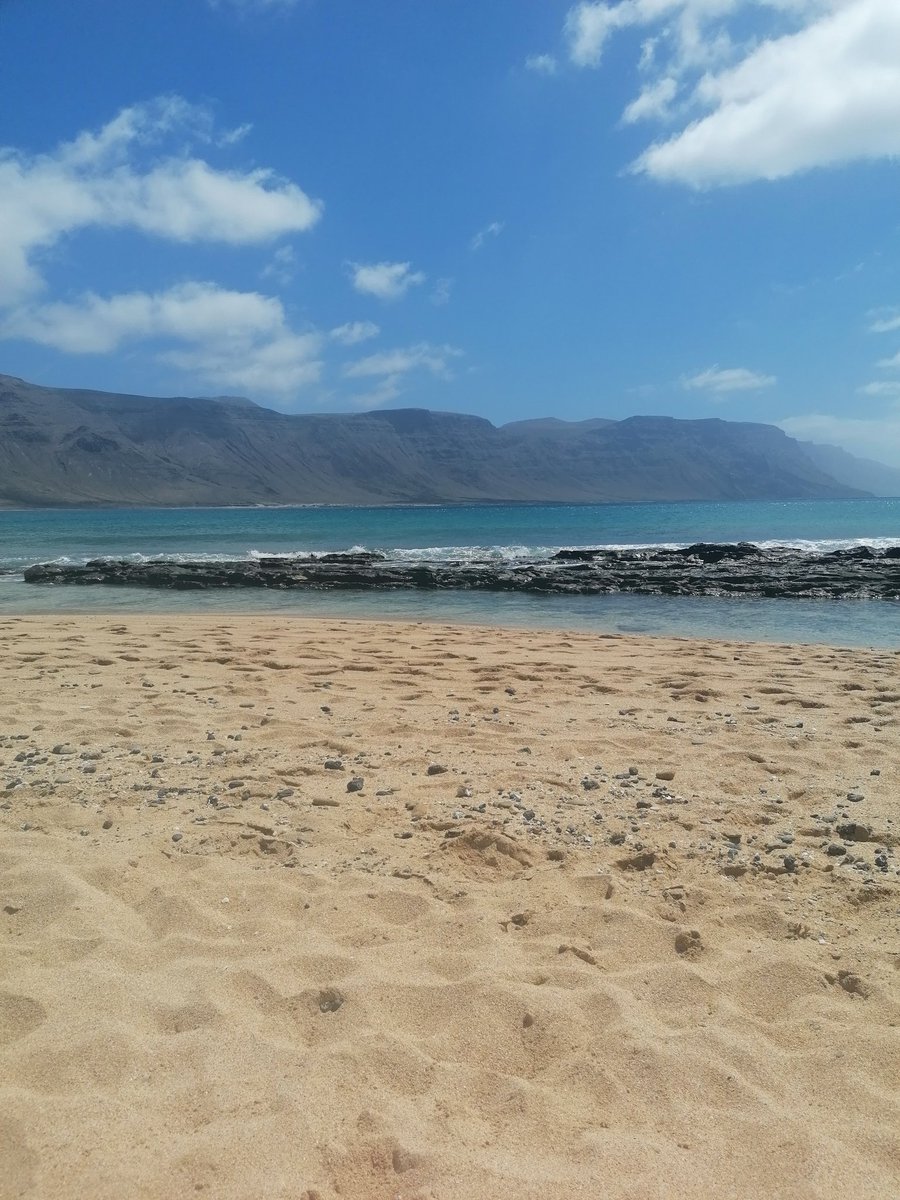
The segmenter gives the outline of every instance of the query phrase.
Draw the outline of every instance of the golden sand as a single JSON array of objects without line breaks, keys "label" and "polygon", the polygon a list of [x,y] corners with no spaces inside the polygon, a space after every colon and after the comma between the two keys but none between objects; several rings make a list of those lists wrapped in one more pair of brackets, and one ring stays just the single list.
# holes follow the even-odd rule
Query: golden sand
[{"label": "golden sand", "polygon": [[895,1198],[900,1192],[900,944],[897,937],[900,660],[898,653],[365,622],[193,618],[28,618],[0,620],[0,1197],[267,1200],[556,1200],[663,1197]]}]

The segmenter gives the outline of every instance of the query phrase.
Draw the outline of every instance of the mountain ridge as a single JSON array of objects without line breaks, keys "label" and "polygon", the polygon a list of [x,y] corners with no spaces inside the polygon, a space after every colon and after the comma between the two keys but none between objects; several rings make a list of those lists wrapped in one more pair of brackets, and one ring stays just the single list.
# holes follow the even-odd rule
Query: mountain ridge
[{"label": "mountain ridge", "polygon": [[7,506],[189,506],[327,503],[360,504],[503,502],[589,503],[602,501],[833,498],[868,495],[867,490],[842,482],[816,464],[798,443],[775,426],[710,418],[689,421],[665,416],[634,416],[619,421],[597,418],[571,423],[548,417],[496,425],[480,416],[415,408],[349,413],[283,414],[239,397],[152,397],[79,389],[48,388],[0,374],[0,504]]}]

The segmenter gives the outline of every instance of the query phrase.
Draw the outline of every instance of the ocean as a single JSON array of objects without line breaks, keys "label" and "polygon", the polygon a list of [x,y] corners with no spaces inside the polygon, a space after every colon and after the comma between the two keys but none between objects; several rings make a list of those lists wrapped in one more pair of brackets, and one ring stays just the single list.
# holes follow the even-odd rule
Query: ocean
[{"label": "ocean", "polygon": [[676,547],[698,542],[751,542],[821,551],[865,545],[877,548],[900,544],[900,498],[844,501],[729,502],[574,505],[450,505],[442,506],[67,510],[0,510],[0,614],[96,612],[101,613],[255,612],[291,616],[333,616],[463,622],[494,625],[878,647],[900,647],[900,602],[686,597],[536,595],[459,592],[190,592],[24,584],[21,571],[34,562],[83,562],[93,558],[210,560],[358,549],[378,550],[397,560],[541,559],[565,548],[661,546]]}]

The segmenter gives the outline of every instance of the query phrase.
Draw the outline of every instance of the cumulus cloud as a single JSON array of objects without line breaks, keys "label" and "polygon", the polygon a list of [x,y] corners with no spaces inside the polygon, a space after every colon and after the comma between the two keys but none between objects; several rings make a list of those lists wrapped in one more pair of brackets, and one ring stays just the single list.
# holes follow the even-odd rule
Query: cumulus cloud
[{"label": "cumulus cloud", "polygon": [[505,227],[503,222],[493,221],[475,234],[471,240],[470,245],[470,249],[474,251],[480,249],[484,244],[487,239],[498,237]]},{"label": "cumulus cloud", "polygon": [[332,329],[329,335],[333,340],[344,346],[351,346],[372,338],[381,333],[378,325],[370,321],[357,321],[346,323]]},{"label": "cumulus cloud", "polygon": [[698,390],[711,393],[716,396],[738,391],[760,390],[774,385],[777,379],[773,376],[754,372],[746,368],[730,368],[722,369],[717,364],[690,377],[683,377],[681,383],[686,390]]},{"label": "cumulus cloud", "polygon": [[89,293],[75,303],[51,303],[20,308],[0,323],[0,337],[25,339],[71,354],[105,354],[131,343],[149,341],[160,347],[159,359],[214,385],[279,395],[318,379],[322,367],[318,357],[322,342],[321,334],[291,330],[280,300],[257,293],[227,290],[207,282],[190,282],[157,293],[133,292],[104,297]]},{"label": "cumulus cloud", "polygon": [[570,62],[577,67],[598,67],[609,39],[620,29],[652,29],[654,35],[644,40],[639,63],[640,93],[625,109],[624,120],[679,118],[681,130],[643,151],[631,169],[654,178],[705,187],[783,178],[804,170],[900,155],[900,4],[895,0],[622,0],[619,4],[579,3],[569,10],[563,30]]},{"label": "cumulus cloud", "polygon": [[160,154],[159,147],[173,132],[200,142],[214,140],[210,113],[175,97],[126,108],[100,130],[85,132],[47,154],[26,155],[11,149],[0,150],[0,305],[11,305],[38,292],[44,284],[41,267],[49,251],[65,236],[87,228],[130,229],[175,242],[221,242],[233,245],[255,244],[310,229],[321,216],[321,203],[311,199],[298,186],[264,169],[240,171],[218,169],[186,152]]},{"label": "cumulus cloud", "polygon": [[412,287],[425,283],[426,276],[422,271],[413,271],[410,262],[382,262],[371,264],[350,263],[352,284],[359,293],[372,295],[382,300],[393,300],[401,298]]}]

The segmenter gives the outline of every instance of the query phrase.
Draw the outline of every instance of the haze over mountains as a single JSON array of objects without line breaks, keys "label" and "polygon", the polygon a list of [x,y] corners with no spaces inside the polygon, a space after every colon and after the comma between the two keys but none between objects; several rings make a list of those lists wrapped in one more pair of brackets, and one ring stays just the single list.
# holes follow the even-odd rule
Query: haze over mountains
[{"label": "haze over mountains", "polygon": [[8,506],[227,505],[314,503],[366,504],[493,501],[556,502],[833,498],[871,494],[900,495],[900,471],[858,459],[836,448],[800,443],[771,425],[638,416],[619,421],[598,419],[572,423],[551,419],[520,421],[498,427],[477,416],[412,409],[344,414],[283,414],[239,398],[155,398],[40,386],[0,375],[0,504]]}]

